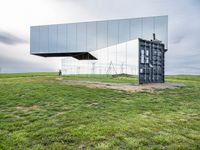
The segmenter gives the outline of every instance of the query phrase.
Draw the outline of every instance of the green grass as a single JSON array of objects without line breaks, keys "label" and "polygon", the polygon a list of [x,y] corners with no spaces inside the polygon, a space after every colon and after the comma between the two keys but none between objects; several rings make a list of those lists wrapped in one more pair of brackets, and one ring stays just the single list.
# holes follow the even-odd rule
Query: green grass
[{"label": "green grass", "polygon": [[19,73],[7,74],[9,73],[5,74],[0,74],[0,79],[5,78],[10,78],[25,77],[31,77],[46,76],[55,76],[59,74],[55,72],[40,72],[36,73],[34,72],[32,73]]},{"label": "green grass", "polygon": [[[131,93],[107,89],[94,89],[76,85],[68,85],[59,80],[55,73],[36,73],[32,74],[26,74],[0,75],[0,149],[38,149],[126,149],[200,149],[200,76],[167,76],[167,81],[181,82],[187,86],[174,89],[157,90],[153,92],[145,92]],[[101,77],[101,79],[94,77],[90,79],[86,77],[76,77],[78,79],[108,82],[128,82],[132,79],[121,78]],[[65,76],[70,79],[74,77]]]}]

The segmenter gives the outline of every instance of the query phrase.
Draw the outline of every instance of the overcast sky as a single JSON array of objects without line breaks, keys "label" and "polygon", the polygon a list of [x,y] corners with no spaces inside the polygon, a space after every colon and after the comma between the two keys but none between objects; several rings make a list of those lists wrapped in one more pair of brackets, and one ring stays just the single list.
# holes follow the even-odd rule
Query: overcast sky
[{"label": "overcast sky", "polygon": [[30,55],[29,41],[30,31],[30,26],[35,25],[51,24],[68,23],[72,22],[104,20],[126,18],[167,15],[169,16],[169,49],[166,54],[166,74],[200,74],[200,5],[200,0],[0,0],[0,72],[24,72],[47,71],[57,71],[60,67],[60,58],[44,58]]}]

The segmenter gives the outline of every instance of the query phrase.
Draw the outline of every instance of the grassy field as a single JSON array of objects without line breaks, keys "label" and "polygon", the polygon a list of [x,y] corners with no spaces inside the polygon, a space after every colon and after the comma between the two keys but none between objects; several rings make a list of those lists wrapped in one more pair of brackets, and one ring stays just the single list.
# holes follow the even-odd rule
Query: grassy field
[{"label": "grassy field", "polygon": [[[200,149],[200,76],[167,76],[167,81],[184,83],[186,86],[174,89],[155,90],[154,92],[143,92],[131,93],[108,89],[87,88],[83,86],[73,85],[68,85],[62,82],[55,73],[32,73],[28,74],[0,74],[0,149],[39,149],[100,149],[172,149]],[[87,80],[107,82],[135,82],[136,78],[132,77],[115,78],[109,77],[66,76],[62,78],[70,79]]]}]

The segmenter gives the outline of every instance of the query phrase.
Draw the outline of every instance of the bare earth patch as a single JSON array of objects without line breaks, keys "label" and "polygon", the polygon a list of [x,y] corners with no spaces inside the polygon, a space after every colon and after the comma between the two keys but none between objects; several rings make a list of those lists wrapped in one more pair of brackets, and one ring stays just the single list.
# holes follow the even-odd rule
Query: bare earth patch
[{"label": "bare earth patch", "polygon": [[38,105],[34,105],[29,107],[21,106],[17,106],[16,109],[21,111],[26,112],[38,109],[40,107]]},{"label": "bare earth patch", "polygon": [[135,85],[130,83],[112,83],[102,82],[79,80],[63,80],[64,83],[71,85],[78,85],[85,86],[91,88],[102,88],[118,90],[126,91],[131,92],[138,92],[145,91],[147,90],[151,92],[152,91],[155,89],[160,89],[173,88],[185,86],[183,83],[174,83],[170,82],[162,83],[155,83],[139,85]]}]

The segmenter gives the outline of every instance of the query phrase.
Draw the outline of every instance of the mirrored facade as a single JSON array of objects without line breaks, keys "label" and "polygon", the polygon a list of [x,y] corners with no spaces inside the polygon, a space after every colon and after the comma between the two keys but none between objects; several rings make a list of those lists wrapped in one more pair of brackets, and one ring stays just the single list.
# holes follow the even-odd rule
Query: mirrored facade
[{"label": "mirrored facade", "polygon": [[[112,20],[98,21],[77,23],[61,24],[38,26],[31,26],[30,44],[31,54],[47,57],[66,57],[62,59],[62,74],[123,74],[139,75],[139,83],[160,82],[164,82],[164,54],[168,46],[168,16],[156,16],[154,17],[135,18]],[[145,45],[145,49],[141,46],[141,42]],[[156,47],[162,47],[161,51]]]},{"label": "mirrored facade", "polygon": [[79,60],[73,57],[69,57],[63,58],[61,63],[62,65],[62,73],[66,75],[75,74],[125,74],[138,75],[138,40],[133,40],[131,41],[122,43],[112,46],[105,48],[100,49],[95,51],[91,51],[90,54],[96,58],[98,59],[94,60],[88,59],[84,60]]},{"label": "mirrored facade", "polygon": [[102,21],[87,22],[79,23],[59,24],[55,25],[33,26],[31,28],[30,44],[31,54],[52,53],[57,53],[84,52],[88,52],[93,51],[111,46],[139,38],[142,38],[148,40],[152,39],[152,34],[155,33],[158,40],[162,41],[165,45],[167,50],[168,43],[167,38],[168,40],[168,33],[167,29],[168,21],[168,16],[158,16],[156,17],[151,17],[137,18],[125,19]]}]

